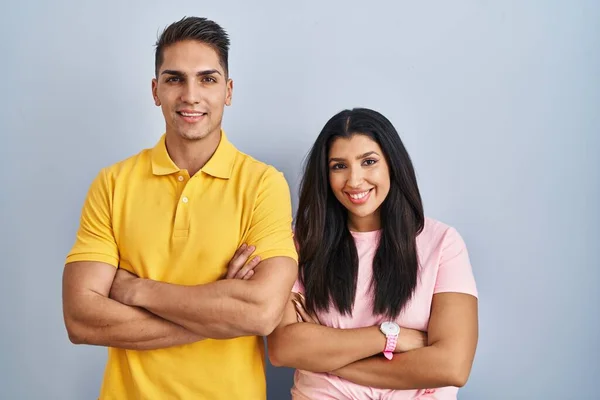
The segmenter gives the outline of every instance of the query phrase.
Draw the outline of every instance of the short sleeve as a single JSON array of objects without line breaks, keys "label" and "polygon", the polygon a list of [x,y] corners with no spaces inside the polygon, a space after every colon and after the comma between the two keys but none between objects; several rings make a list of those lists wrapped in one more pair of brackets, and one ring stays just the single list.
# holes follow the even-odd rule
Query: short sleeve
[{"label": "short sleeve", "polygon": [[456,292],[469,294],[477,297],[478,295],[475,281],[467,249],[463,239],[457,231],[453,228],[449,228],[446,232],[443,240],[439,266],[434,293],[451,292]]},{"label": "short sleeve", "polygon": [[253,211],[251,223],[246,242],[256,247],[254,254],[258,256],[263,260],[279,256],[286,256],[298,261],[298,256],[295,248],[292,230],[292,208],[289,187],[282,173],[270,166],[264,174],[260,183]]},{"label": "short sleeve", "polygon": [[107,178],[107,172],[104,168],[96,177],[89,188],[81,213],[79,226],[74,244],[66,259],[66,263],[81,261],[94,261],[106,263],[116,267],[119,265],[119,254],[111,223],[111,208],[112,190]]}]

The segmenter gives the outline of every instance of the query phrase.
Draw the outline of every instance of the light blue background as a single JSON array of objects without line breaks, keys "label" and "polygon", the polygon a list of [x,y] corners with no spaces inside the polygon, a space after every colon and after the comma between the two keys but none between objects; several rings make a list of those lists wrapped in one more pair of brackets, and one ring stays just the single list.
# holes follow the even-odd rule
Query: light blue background
[{"label": "light blue background", "polygon": [[[162,115],[152,102],[150,84],[153,73],[153,44],[161,28],[185,15],[207,16],[222,24],[232,36],[230,70],[235,82],[233,106],[226,110],[224,126],[231,140],[241,149],[284,170],[297,205],[297,186],[302,160],[325,121],[340,109],[357,106],[373,107],[388,116],[397,127],[415,162],[427,214],[458,228],[468,244],[480,293],[480,342],[471,378],[461,393],[461,399],[598,399],[600,340],[598,228],[600,221],[600,3],[596,1],[473,1],[433,2],[391,1],[217,2],[113,1],[80,2],[30,0],[2,3],[0,21],[0,246],[2,274],[0,280],[0,399],[93,399],[99,391],[106,349],[70,344],[62,322],[61,277],[65,254],[72,245],[85,192],[98,169],[153,145],[163,131]],[[291,382],[291,370],[269,368],[269,399],[286,399]]]}]

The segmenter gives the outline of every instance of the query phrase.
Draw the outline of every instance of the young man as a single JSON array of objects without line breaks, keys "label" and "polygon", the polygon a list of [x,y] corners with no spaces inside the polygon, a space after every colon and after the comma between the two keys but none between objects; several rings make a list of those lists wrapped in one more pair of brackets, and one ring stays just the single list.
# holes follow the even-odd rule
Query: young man
[{"label": "young man", "polygon": [[[291,204],[288,185],[280,172],[238,151],[228,140],[221,128],[224,106],[231,103],[233,84],[228,74],[228,36],[218,24],[203,18],[185,18],[167,27],[156,44],[156,75],[151,85],[155,104],[161,106],[167,130],[154,147],[102,170],[91,185],[82,212],[76,241],[66,260],[63,281],[63,301],[65,323],[72,343],[109,346],[108,359],[100,395],[100,400],[125,399],[266,399],[263,335],[268,335],[279,323],[297,273],[297,255],[293,244]],[[256,258],[245,266],[241,260],[253,252]]]}]

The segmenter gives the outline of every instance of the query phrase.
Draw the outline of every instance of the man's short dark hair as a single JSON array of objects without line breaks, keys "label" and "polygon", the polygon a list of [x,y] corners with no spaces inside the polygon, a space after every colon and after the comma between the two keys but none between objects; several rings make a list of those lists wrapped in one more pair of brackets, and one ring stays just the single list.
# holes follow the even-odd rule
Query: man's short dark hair
[{"label": "man's short dark hair", "polygon": [[220,63],[225,72],[228,77],[228,54],[230,43],[228,35],[224,29],[215,22],[202,17],[184,17],[184,18],[166,27],[159,37],[156,43],[155,64],[155,74],[158,77],[160,67],[164,60],[164,50],[169,46],[182,41],[189,40],[196,40],[212,47],[217,53],[219,57]]}]

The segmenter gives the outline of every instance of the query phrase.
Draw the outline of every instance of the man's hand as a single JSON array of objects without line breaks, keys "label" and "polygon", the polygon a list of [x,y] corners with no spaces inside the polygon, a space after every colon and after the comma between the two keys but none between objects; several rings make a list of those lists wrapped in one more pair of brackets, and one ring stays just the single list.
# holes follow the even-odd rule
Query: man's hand
[{"label": "man's hand", "polygon": [[259,264],[260,260],[258,256],[247,262],[250,257],[255,250],[254,246],[249,246],[243,243],[233,256],[228,265],[228,269],[226,279],[242,279],[246,280],[251,278],[254,274],[254,268]]},{"label": "man's hand", "polygon": [[133,305],[133,298],[135,291],[134,285],[140,278],[134,274],[122,268],[118,268],[110,290],[109,297],[114,300],[126,305]]},{"label": "man's hand", "polygon": [[[255,246],[248,246],[244,243],[236,252],[228,265],[227,279],[241,279],[245,280],[249,279],[253,276],[255,267],[259,264],[260,260],[258,256],[247,262],[249,258],[255,250]],[[134,274],[119,267],[115,276],[110,290],[109,297],[110,298],[126,305],[133,305],[133,297],[135,294],[135,286],[140,278]]]}]

